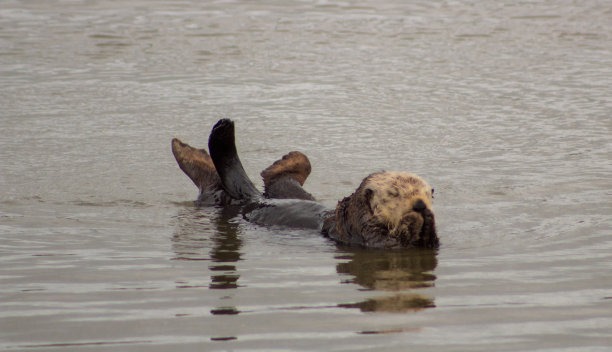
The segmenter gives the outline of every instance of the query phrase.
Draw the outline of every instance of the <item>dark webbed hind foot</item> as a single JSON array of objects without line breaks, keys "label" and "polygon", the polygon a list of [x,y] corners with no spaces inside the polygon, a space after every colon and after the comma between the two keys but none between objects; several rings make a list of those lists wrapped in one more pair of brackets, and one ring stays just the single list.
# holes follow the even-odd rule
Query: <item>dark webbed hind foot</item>
[{"label": "dark webbed hind foot", "polygon": [[293,151],[281,157],[283,158],[276,161],[270,166],[261,172],[264,183],[265,191],[264,195],[268,198],[287,199],[294,199],[315,200],[313,196],[302,188],[304,183],[311,171],[311,165],[307,157],[302,153],[297,151]]},{"label": "dark webbed hind foot", "polygon": [[221,181],[224,190],[233,198],[239,200],[249,200],[261,197],[261,194],[256,188],[248,177],[244,169],[238,156],[235,144],[234,127],[233,121],[226,119],[221,119],[216,123],[211,132],[209,139],[209,148],[211,157]]}]

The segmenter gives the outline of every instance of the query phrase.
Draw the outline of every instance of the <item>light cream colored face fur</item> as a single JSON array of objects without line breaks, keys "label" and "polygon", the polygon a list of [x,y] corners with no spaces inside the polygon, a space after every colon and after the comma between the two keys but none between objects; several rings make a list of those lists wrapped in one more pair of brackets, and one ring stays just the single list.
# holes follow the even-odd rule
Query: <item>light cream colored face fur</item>
[{"label": "light cream colored face fur", "polygon": [[[398,232],[398,227],[408,225],[414,225],[419,228],[422,226],[423,220],[421,216],[413,210],[415,204],[420,198],[430,210],[431,209],[432,197],[432,191],[430,186],[422,179],[417,175],[405,172],[385,172],[371,175],[368,179],[364,189],[372,192],[370,200],[370,207],[373,213],[380,221],[388,226],[391,236]],[[413,224],[406,224],[407,221]]]}]

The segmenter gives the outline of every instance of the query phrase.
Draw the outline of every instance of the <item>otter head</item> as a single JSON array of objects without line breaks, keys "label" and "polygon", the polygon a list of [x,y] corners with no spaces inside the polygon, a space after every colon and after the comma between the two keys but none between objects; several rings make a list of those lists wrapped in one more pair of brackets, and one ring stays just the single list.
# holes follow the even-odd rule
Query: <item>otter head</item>
[{"label": "otter head", "polygon": [[426,182],[416,175],[404,172],[382,172],[369,175],[352,195],[343,199],[337,206],[335,215],[336,225],[334,234],[341,242],[356,243],[369,247],[391,248],[408,247],[417,247],[436,248],[439,242],[436,233],[434,215],[432,209],[432,190]]}]

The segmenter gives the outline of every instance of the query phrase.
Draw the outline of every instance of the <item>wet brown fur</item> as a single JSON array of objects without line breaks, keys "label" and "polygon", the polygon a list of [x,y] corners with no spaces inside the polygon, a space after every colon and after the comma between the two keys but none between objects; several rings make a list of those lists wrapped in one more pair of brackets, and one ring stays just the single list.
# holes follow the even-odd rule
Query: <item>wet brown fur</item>
[{"label": "wet brown fur", "polygon": [[[431,189],[427,183],[416,175],[403,172],[383,172],[369,175],[362,182],[355,192],[338,203],[334,216],[327,219],[322,231],[340,242],[358,244],[368,247],[389,248],[410,247],[414,246],[434,248],[438,246],[438,241],[435,231],[435,222],[431,204],[432,197]],[[415,206],[420,199],[424,205],[423,209],[415,210]]]}]

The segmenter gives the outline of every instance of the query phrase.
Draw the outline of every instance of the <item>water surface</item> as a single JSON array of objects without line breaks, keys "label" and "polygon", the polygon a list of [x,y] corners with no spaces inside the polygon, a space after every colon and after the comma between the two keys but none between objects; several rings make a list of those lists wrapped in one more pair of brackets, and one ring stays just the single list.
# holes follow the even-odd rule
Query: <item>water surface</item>
[{"label": "water surface", "polygon": [[[473,1],[132,1],[4,1],[0,10],[0,344],[2,350],[241,351],[394,351],[415,350],[460,351],[608,351],[612,343],[612,68],[612,8],[602,1],[477,2]],[[238,148],[247,172],[260,188],[259,172],[290,149],[308,154],[314,169],[305,187],[329,207],[352,192],[369,172],[400,169],[421,174],[435,189],[435,208],[441,245],[439,250],[372,251],[340,247],[314,232],[256,226],[243,221],[234,209],[194,207],[197,190],[177,166],[170,151],[170,139],[176,136],[195,146],[205,146],[210,128],[221,116],[235,119]]]}]

